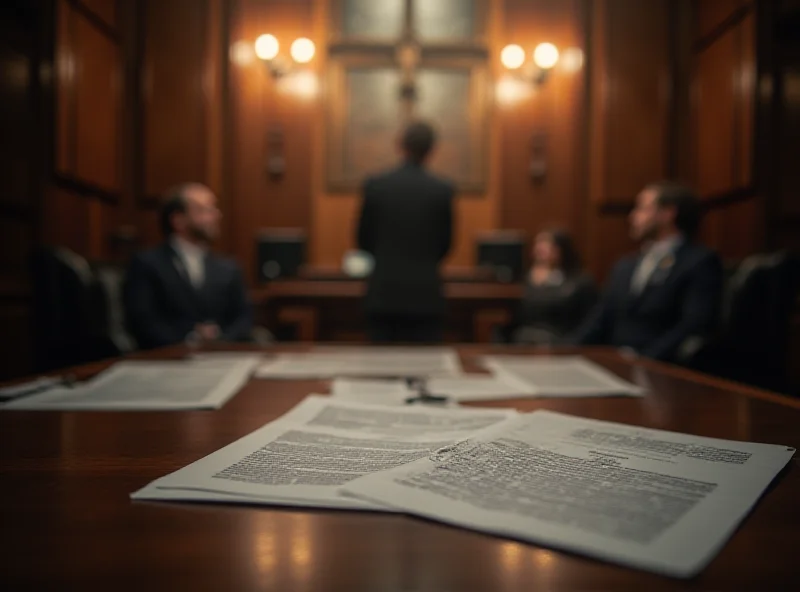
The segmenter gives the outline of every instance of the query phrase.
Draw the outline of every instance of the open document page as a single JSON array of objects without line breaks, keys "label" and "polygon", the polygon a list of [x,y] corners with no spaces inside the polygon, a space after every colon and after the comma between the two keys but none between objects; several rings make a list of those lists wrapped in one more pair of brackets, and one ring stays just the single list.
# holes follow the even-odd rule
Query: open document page
[{"label": "open document page", "polygon": [[221,407],[245,385],[253,371],[261,361],[257,354],[246,358],[174,361],[126,361],[117,363],[90,380],[70,388],[57,387],[38,394],[18,399],[2,407],[2,409],[41,410],[163,410],[216,409]]},{"label": "open document page", "polygon": [[344,486],[343,493],[425,517],[473,529],[582,553],[609,561],[677,577],[689,577],[700,571],[715,555],[772,480],[791,458],[794,450],[788,447],[711,439],[573,417],[540,410],[489,429],[468,440],[440,450],[426,458],[386,472],[363,477]]},{"label": "open document page", "polygon": [[230,445],[178,471],[156,481],[144,489],[131,495],[135,499],[177,499],[213,501],[230,501],[237,498],[247,499],[251,503],[353,509],[382,509],[380,505],[340,496],[339,487],[358,477],[398,466],[426,456],[436,449],[468,437],[483,429],[517,416],[515,411],[506,410],[431,409],[426,407],[395,408],[334,401],[327,397],[312,396],[307,398],[288,414]]},{"label": "open document page", "polygon": [[340,352],[332,348],[317,352],[280,354],[261,365],[256,374],[261,379],[322,379],[340,377],[402,378],[407,377],[455,376],[461,375],[461,365],[457,354],[454,350],[425,348],[389,350],[361,348],[350,350],[344,348]]},{"label": "open document page", "polygon": [[581,397],[621,395],[630,396],[644,396],[644,389],[624,380],[602,367],[580,356],[559,357],[525,356],[489,356],[484,359],[484,366],[500,379],[521,381],[529,386],[533,396],[546,397]]}]

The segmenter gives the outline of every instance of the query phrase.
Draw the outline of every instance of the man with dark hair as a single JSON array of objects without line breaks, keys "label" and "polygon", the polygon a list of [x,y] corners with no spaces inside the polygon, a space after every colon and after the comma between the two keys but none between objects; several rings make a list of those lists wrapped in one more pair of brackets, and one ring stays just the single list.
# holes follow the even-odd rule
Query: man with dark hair
[{"label": "man with dark hair", "polygon": [[718,318],[723,279],[721,261],[715,253],[693,242],[699,226],[701,209],[699,200],[689,188],[673,182],[661,182],[649,185],[640,192],[630,218],[631,236],[643,246],[640,254],[627,257],[618,262],[611,274],[601,301],[573,340],[579,344],[605,344],[632,349],[640,355],[666,361],[675,361],[679,350],[690,338],[703,337],[715,328]]},{"label": "man with dark hair", "polygon": [[216,198],[210,189],[200,184],[192,183],[176,187],[166,195],[160,214],[161,227],[166,240],[161,246],[137,255],[132,259],[126,278],[124,297],[129,329],[144,350],[189,341],[207,342],[219,340],[238,341],[249,339],[252,328],[252,314],[241,272],[235,262],[214,255],[208,250],[218,235],[221,215],[217,207]]},{"label": "man with dark hair", "polygon": [[436,143],[436,136],[432,126],[419,122],[409,125],[399,144],[405,160],[399,168],[371,178],[365,184],[357,240],[359,248],[373,255],[375,263],[369,282],[365,304],[370,338],[374,342],[436,343],[442,340],[442,329],[445,305],[439,273],[439,266],[451,247],[454,186],[428,173],[424,168]]}]

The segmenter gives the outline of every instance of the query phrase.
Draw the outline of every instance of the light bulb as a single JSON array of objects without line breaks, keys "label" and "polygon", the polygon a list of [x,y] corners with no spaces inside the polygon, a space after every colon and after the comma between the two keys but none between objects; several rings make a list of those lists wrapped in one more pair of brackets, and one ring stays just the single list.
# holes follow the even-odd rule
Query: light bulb
[{"label": "light bulb", "polygon": [[510,44],[503,48],[501,55],[501,61],[504,67],[512,70],[520,68],[523,64],[525,60],[525,52],[521,46],[514,44]]},{"label": "light bulb", "polygon": [[533,58],[536,65],[543,69],[550,69],[554,67],[558,61],[559,57],[559,52],[556,46],[550,43],[542,43],[536,47],[533,54]]},{"label": "light bulb", "polygon": [[295,62],[303,64],[310,62],[313,58],[315,54],[315,45],[310,39],[304,38],[298,38],[293,43],[290,50],[291,55]]},{"label": "light bulb", "polygon": [[259,59],[267,61],[274,59],[279,54],[279,43],[276,37],[270,34],[265,34],[258,37],[255,42],[255,53]]}]

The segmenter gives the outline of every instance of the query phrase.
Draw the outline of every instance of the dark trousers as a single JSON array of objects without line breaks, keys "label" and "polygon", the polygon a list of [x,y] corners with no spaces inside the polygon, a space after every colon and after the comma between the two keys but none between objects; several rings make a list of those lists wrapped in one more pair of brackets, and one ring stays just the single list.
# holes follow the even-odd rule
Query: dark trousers
[{"label": "dark trousers", "polygon": [[441,316],[382,315],[369,315],[367,321],[369,338],[374,343],[418,343],[431,344],[443,342],[443,320]]}]

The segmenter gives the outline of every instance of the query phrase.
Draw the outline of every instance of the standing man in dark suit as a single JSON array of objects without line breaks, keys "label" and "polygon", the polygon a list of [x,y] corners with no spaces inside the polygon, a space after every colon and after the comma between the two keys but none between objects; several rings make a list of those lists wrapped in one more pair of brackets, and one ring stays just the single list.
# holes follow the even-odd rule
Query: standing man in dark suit
[{"label": "standing man in dark suit", "polygon": [[210,342],[219,340],[240,341],[249,339],[252,328],[252,314],[241,272],[236,262],[216,256],[210,252],[211,243],[218,237],[221,214],[217,207],[216,198],[210,189],[200,184],[181,185],[167,194],[161,212],[161,224],[166,241],[160,246],[136,255],[130,264],[124,290],[124,301],[130,330],[142,348],[149,349],[190,341]]},{"label": "standing man in dark suit", "polygon": [[714,252],[693,242],[700,220],[700,202],[691,190],[677,183],[662,182],[649,185],[640,193],[630,219],[632,237],[642,244],[641,253],[620,260],[612,272],[602,300],[577,335],[575,341],[580,344],[605,344],[632,349],[641,356],[674,362],[681,346],[691,338],[704,337],[716,327],[723,280],[721,261]]},{"label": "standing man in dark suit", "polygon": [[375,263],[370,279],[365,303],[370,337],[373,342],[399,342],[434,343],[442,340],[445,305],[439,271],[439,266],[451,247],[452,234],[454,186],[425,171],[425,165],[436,143],[435,132],[429,124],[412,123],[402,136],[401,146],[405,161],[399,168],[369,179],[364,186],[362,207],[358,232],[358,247],[373,255]]}]

